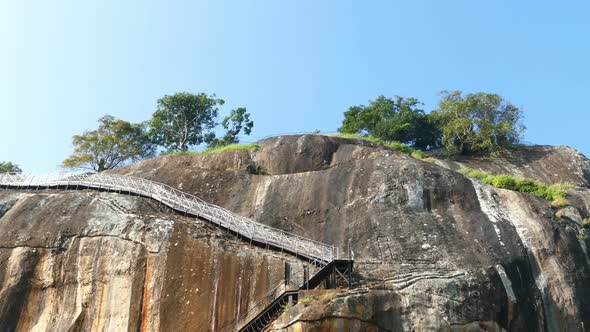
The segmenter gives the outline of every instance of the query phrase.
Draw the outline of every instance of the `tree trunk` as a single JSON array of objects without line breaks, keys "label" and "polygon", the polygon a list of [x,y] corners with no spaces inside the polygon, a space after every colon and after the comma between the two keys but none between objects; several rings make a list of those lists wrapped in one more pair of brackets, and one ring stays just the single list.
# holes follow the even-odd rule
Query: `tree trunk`
[{"label": "tree trunk", "polygon": [[465,142],[461,142],[460,147],[460,153],[461,155],[465,155],[468,154],[470,148],[469,147],[469,143]]},{"label": "tree trunk", "polygon": [[188,150],[187,138],[188,134],[188,129],[186,126],[183,130],[182,135],[180,136],[178,145],[180,150],[183,152]]},{"label": "tree trunk", "polygon": [[101,172],[105,170],[106,170],[105,163],[106,163],[104,159],[101,158],[98,163],[97,166],[97,172]]}]

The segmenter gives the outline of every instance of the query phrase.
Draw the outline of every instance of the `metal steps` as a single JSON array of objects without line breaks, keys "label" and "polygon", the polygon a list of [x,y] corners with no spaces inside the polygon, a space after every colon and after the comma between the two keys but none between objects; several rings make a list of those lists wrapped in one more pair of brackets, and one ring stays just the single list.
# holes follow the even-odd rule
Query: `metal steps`
[{"label": "metal steps", "polygon": [[[317,288],[323,284],[326,289],[333,289],[342,286],[350,288],[352,285],[353,260],[333,260],[319,271],[302,285],[299,290],[305,290]],[[244,332],[257,332],[261,331],[271,323],[284,312],[286,303],[289,303],[293,305],[297,303],[298,297],[298,291],[286,291],[277,297],[277,299],[264,308],[261,312],[241,328],[237,331]]]}]

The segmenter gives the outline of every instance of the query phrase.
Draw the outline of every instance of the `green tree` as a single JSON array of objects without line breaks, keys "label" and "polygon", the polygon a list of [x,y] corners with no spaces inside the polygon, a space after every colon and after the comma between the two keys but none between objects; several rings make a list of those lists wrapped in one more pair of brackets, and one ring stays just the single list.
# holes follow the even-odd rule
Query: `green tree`
[{"label": "green tree", "polygon": [[463,96],[462,91],[443,91],[438,110],[435,111],[433,115],[440,125],[443,133],[443,143],[450,153],[466,154],[477,151],[492,151],[518,143],[526,128],[522,123],[523,114],[521,110],[496,94],[484,93],[474,93]]},{"label": "green tree", "polygon": [[250,135],[254,122],[250,119],[250,115],[245,108],[242,107],[232,110],[229,115],[225,117],[221,124],[226,131],[224,136],[220,139],[216,139],[209,145],[213,147],[218,147],[232,144],[239,143],[239,134],[243,131],[245,135]]},{"label": "green tree", "polygon": [[167,95],[157,101],[157,109],[149,122],[150,129],[149,134],[154,143],[164,147],[169,151],[187,151],[189,147],[198,145],[204,143],[212,143],[215,139],[215,135],[212,129],[217,125],[216,120],[219,110],[218,106],[224,105],[224,100],[216,98],[215,95],[208,96],[204,93],[197,94],[183,93],[177,93],[173,95]]},{"label": "green tree", "polygon": [[22,171],[19,167],[18,165],[14,164],[11,162],[0,162],[0,173],[22,173]]},{"label": "green tree", "polygon": [[134,161],[152,156],[154,152],[154,146],[150,141],[145,131],[144,125],[138,124],[132,124],[126,121],[117,119],[109,115],[101,117],[98,121],[99,125],[98,129],[91,131],[87,131],[80,135],[73,136],[74,152],[70,157],[63,161],[63,167],[73,168],[90,169],[99,172],[115,168],[124,164],[129,161]]},{"label": "green tree", "polygon": [[397,141],[411,145],[417,148],[424,149],[435,147],[439,144],[441,134],[436,124],[431,117],[418,107],[422,104],[416,99],[397,96],[394,99],[383,96],[379,96],[376,100],[370,102],[368,106],[361,105],[350,107],[348,111],[344,113],[344,119],[342,125],[338,130],[343,133],[359,134],[375,137],[387,141]]}]

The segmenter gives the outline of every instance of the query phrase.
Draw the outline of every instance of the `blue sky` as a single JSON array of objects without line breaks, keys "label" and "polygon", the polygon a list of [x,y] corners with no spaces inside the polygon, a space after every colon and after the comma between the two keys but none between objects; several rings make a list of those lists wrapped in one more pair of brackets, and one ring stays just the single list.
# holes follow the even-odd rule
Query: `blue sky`
[{"label": "blue sky", "polygon": [[588,96],[590,88],[590,3],[583,1],[366,1],[113,1],[45,1],[13,0],[0,3],[0,143],[0,159],[16,162],[29,172],[48,172],[54,170],[71,151],[71,136],[96,127],[96,120],[105,113],[132,121],[149,119],[158,98],[179,91],[215,93],[226,100],[225,110],[240,106],[247,107],[256,122],[253,135],[248,141],[273,134],[319,130],[336,131],[348,106],[363,104],[381,94],[411,96],[424,101],[426,110],[435,109],[440,89],[495,92],[525,110],[526,140],[537,144],[570,145],[590,156]]}]

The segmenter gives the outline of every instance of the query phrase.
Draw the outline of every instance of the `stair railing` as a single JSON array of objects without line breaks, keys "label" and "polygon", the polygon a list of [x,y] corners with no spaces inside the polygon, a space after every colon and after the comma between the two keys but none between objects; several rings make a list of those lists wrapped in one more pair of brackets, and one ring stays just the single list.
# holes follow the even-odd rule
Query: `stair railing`
[{"label": "stair railing", "polygon": [[36,175],[10,174],[4,173],[0,175],[0,186],[22,189],[64,188],[69,189],[94,189],[120,192],[123,191],[155,199],[175,210],[205,219],[240,236],[256,242],[301,256],[306,257],[315,264],[324,265],[336,258],[337,250],[334,246],[329,245],[274,228],[234,213],[224,208],[206,202],[199,198],[164,184],[141,178],[128,176],[99,173],[69,174],[51,174],[42,176]]}]

